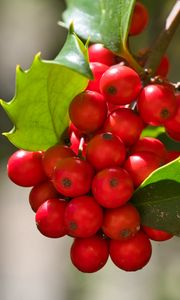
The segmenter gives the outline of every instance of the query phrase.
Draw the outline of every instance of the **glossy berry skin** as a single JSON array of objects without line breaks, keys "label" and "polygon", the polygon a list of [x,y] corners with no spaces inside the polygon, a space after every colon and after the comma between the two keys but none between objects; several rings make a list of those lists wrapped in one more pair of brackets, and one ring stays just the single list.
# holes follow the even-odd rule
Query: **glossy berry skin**
[{"label": "glossy berry skin", "polygon": [[164,123],[175,115],[177,109],[177,105],[173,89],[166,85],[155,84],[153,85],[149,85],[143,88],[139,97],[138,102],[138,110],[141,116],[145,123],[152,125],[159,125],[164,124]]},{"label": "glossy berry skin", "polygon": [[92,273],[97,271],[101,269],[106,263],[109,257],[108,244],[107,240],[100,236],[96,235],[95,235],[88,238],[76,238],[73,243],[71,247],[70,256],[71,254],[71,260],[73,264],[79,271],[87,273]]},{"label": "glossy berry skin", "polygon": [[116,63],[116,57],[114,53],[108,49],[103,46],[105,45],[98,43],[94,44],[92,44],[88,49],[89,57],[89,61],[92,62],[98,62],[104,64],[108,66],[110,66]]},{"label": "glossy berry skin", "polygon": [[44,152],[42,161],[43,165],[43,168],[47,176],[51,178],[55,167],[58,162],[63,159],[67,157],[71,157],[75,156],[75,154],[69,147],[62,145],[58,144],[51,147]]},{"label": "glossy berry skin", "polygon": [[40,232],[44,235],[51,238],[56,238],[63,237],[67,232],[64,220],[64,215],[67,202],[62,199],[49,199],[40,206],[37,211],[36,214],[35,218],[37,227]]},{"label": "glossy berry skin", "polygon": [[170,131],[172,130],[167,130],[167,129],[166,127],[166,132],[169,137],[174,140],[178,142],[180,142],[180,132]]},{"label": "glossy berry skin", "polygon": [[130,109],[126,108],[121,108],[114,111],[108,116],[103,128],[104,131],[110,132],[115,135],[119,137],[124,143],[127,146],[132,146],[139,138],[142,131],[144,127],[144,124],[141,118],[134,112]]},{"label": "glossy berry skin", "polygon": [[30,192],[29,197],[29,202],[31,207],[34,212],[38,211],[37,210],[40,206],[42,204],[49,199],[56,198],[60,197],[59,196],[58,192],[50,181],[45,181],[33,187]]},{"label": "glossy berry skin", "polygon": [[110,238],[114,240],[124,240],[132,238],[139,231],[140,227],[140,217],[139,213],[135,207],[131,204],[129,203],[124,205],[117,208],[107,209],[105,210],[104,215],[103,225],[102,228],[104,233]]},{"label": "glossy berry skin", "polygon": [[127,171],[121,168],[108,168],[100,171],[96,174],[93,180],[92,185],[92,192],[94,196],[98,203],[104,207],[109,208],[114,208],[122,205],[126,203],[131,197],[134,191],[133,182],[130,176]]},{"label": "glossy berry skin", "polygon": [[100,80],[103,74],[103,73],[110,67],[106,65],[98,62],[93,62],[91,63],[90,64],[90,68],[93,74],[94,78],[93,80],[90,80],[86,89],[88,90],[95,91],[100,93]]},{"label": "glossy berry skin", "polygon": [[56,167],[55,166],[54,172],[52,177],[52,181],[54,185],[58,192],[65,196],[70,197],[75,197],[83,195],[89,192],[94,173],[94,171],[90,164],[88,162],[75,157],[70,157],[72,158],[66,158],[60,161]]},{"label": "glossy berry skin", "polygon": [[33,152],[22,150],[18,150],[12,154],[8,161],[7,168],[9,178],[16,184],[20,186],[26,187],[30,187],[38,184],[46,180],[47,178],[42,165],[42,152]]},{"label": "glossy berry skin", "polygon": [[167,160],[167,151],[164,144],[158,139],[151,137],[143,137],[142,139],[141,137],[131,149],[131,154],[138,152],[145,151],[151,152],[159,156],[164,164]]},{"label": "glossy berry skin", "polygon": [[134,36],[140,34],[145,29],[147,25],[149,20],[149,16],[148,12],[146,8],[142,3],[138,2],[136,2],[131,21],[130,29],[129,34],[130,35]]},{"label": "glossy berry skin", "polygon": [[152,252],[152,248],[151,243],[147,236],[144,232],[140,231],[135,235],[135,236],[128,240],[121,241],[115,240],[111,240],[110,242],[110,246],[109,250],[110,252],[110,256],[115,265],[119,268],[126,271],[136,271],[143,268],[149,261],[151,257]]},{"label": "glossy berry skin", "polygon": [[179,157],[180,157],[180,151],[168,151],[167,156],[167,163],[168,163],[174,160]]},{"label": "glossy berry skin", "polygon": [[107,100],[109,102],[113,104],[119,105],[128,104],[135,100],[136,100],[137,97],[142,87],[141,81],[139,76],[132,68],[125,66],[120,65],[122,64],[117,64],[107,69],[109,70],[105,71],[101,78],[100,83],[100,88],[101,92]]},{"label": "glossy berry skin", "polygon": [[129,156],[124,165],[124,167],[130,175],[133,181],[135,187],[138,187],[152,172],[161,166],[162,166],[162,161],[160,157],[155,154],[151,152],[146,152],[141,151],[143,152],[138,152],[133,154]]},{"label": "glossy berry skin", "polygon": [[174,236],[173,235],[165,231],[152,228],[148,226],[143,225],[142,228],[143,230],[151,240],[158,241],[165,241],[170,239]]},{"label": "glossy berry skin", "polygon": [[158,75],[162,77],[166,77],[168,74],[170,66],[169,62],[169,58],[165,55],[164,55],[161,60],[159,65],[156,71],[156,75]]},{"label": "glossy berry skin", "polygon": [[119,138],[114,135],[110,133],[106,132],[106,133],[97,134],[88,142],[86,150],[86,156],[87,160],[96,170],[100,170],[105,168],[117,166],[122,164],[125,160],[126,155],[126,151],[125,147],[123,143]]},{"label": "glossy berry skin", "polygon": [[179,133],[180,136],[180,94],[178,94],[176,95],[177,109],[176,114],[169,120],[164,123],[165,128],[167,131],[168,132],[172,132]]},{"label": "glossy berry skin", "polygon": [[65,215],[65,221],[67,229],[69,235],[75,237],[79,237],[83,238],[91,236],[95,234],[100,228],[102,226],[103,216],[102,208],[100,206],[95,200],[93,197],[87,196],[80,196],[82,197],[73,198],[68,204],[66,208]]},{"label": "glossy berry skin", "polygon": [[90,91],[86,90],[86,91],[77,95],[72,101],[69,107],[69,114],[71,121],[82,133],[86,133],[87,134],[92,133],[99,129],[103,124],[105,121],[107,114],[107,105],[105,100],[103,96],[99,93],[94,91]]}]

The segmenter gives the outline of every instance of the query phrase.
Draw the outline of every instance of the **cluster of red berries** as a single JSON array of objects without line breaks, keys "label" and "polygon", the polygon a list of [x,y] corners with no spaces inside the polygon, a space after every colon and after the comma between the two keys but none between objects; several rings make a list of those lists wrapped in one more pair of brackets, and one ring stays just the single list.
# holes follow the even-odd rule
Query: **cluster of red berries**
[{"label": "cluster of red berries", "polygon": [[[169,233],[150,228],[142,225],[139,213],[130,201],[134,191],[151,172],[176,157],[180,153],[168,153],[163,143],[157,139],[148,137],[140,138],[142,131],[147,124],[159,125],[169,122],[180,122],[178,103],[172,89],[167,86],[156,84],[143,87],[139,75],[129,67],[116,64],[107,68],[100,78],[89,82],[88,89],[74,98],[69,106],[69,114],[71,122],[69,129],[70,146],[64,145],[56,145],[43,152],[28,152],[20,149],[12,155],[8,162],[8,174],[11,180],[21,186],[33,186],[29,196],[29,201],[32,208],[36,213],[36,223],[39,230],[42,234],[48,237],[56,238],[68,235],[75,238],[71,250],[71,258],[74,265],[83,272],[95,272],[104,266],[109,256],[116,265],[123,270],[132,271],[142,268],[149,261],[151,254],[151,244],[149,238],[156,240],[167,240],[173,236]],[[138,103],[136,109],[132,110],[134,103]]]},{"label": "cluster of red berries", "polygon": [[146,265],[151,257],[152,249],[150,240],[163,241],[172,238],[172,234],[142,225],[139,213],[135,206],[130,201],[135,189],[156,169],[179,156],[179,152],[168,152],[162,142],[155,138],[141,136],[143,129],[149,124],[155,126],[163,125],[170,136],[176,140],[180,140],[180,98],[169,84],[149,84],[145,86],[142,79],[132,68],[117,62],[116,56],[102,45],[98,44],[89,47],[90,66],[94,76],[94,80],[89,81],[87,89],[72,100],[69,109],[69,115],[71,122],[68,131],[69,145],[57,144],[45,151],[31,152],[20,150],[16,151],[8,160],[8,175],[13,182],[23,187],[32,187],[29,196],[29,201],[32,209],[36,214],[36,221],[37,227],[42,234],[48,237],[57,238],[67,235],[74,238],[70,252],[72,262],[81,272],[95,272],[102,268],[107,262],[109,255],[116,266],[127,271],[134,271],[140,269]]}]

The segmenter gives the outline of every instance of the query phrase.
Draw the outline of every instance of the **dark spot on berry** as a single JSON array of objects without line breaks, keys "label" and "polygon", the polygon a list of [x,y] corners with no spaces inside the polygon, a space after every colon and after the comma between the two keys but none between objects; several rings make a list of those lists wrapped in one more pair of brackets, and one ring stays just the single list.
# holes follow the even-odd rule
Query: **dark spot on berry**
[{"label": "dark spot on berry", "polygon": [[131,231],[128,229],[123,229],[122,231],[121,229],[120,236],[120,237],[125,238],[129,238],[127,237],[131,236]]},{"label": "dark spot on berry", "polygon": [[70,222],[69,226],[70,230],[74,230],[73,231],[77,229],[78,228],[77,223],[72,221],[73,222]]},{"label": "dark spot on berry", "polygon": [[109,182],[111,187],[116,187],[119,183],[118,179],[116,178],[112,178]]},{"label": "dark spot on berry", "polygon": [[102,136],[103,139],[108,140],[112,140],[113,137],[111,133],[104,133]]},{"label": "dark spot on berry", "polygon": [[107,90],[108,94],[115,95],[117,93],[117,89],[113,86],[110,86],[110,88],[109,86]]},{"label": "dark spot on berry", "polygon": [[62,185],[65,187],[70,187],[72,184],[71,180],[68,178],[63,178],[62,181]]},{"label": "dark spot on berry", "polygon": [[167,119],[169,117],[169,113],[168,109],[164,108],[163,110],[162,108],[160,115],[163,119]]}]

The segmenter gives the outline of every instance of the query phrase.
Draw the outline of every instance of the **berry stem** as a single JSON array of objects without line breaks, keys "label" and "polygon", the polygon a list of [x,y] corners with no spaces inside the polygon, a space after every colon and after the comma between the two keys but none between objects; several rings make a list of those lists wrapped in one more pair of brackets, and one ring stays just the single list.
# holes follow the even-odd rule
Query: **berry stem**
[{"label": "berry stem", "polygon": [[124,53],[121,53],[121,55],[129,64],[137,73],[141,74],[143,71],[143,69],[132,55],[129,51],[128,49],[125,49]]},{"label": "berry stem", "polygon": [[79,145],[78,153],[78,157],[82,159],[83,157],[82,152],[83,154],[83,146],[85,141],[84,137],[81,137]]},{"label": "berry stem", "polygon": [[171,11],[166,20],[163,28],[150,50],[148,58],[146,63],[145,68],[149,69],[151,76],[154,75],[160,62],[162,57],[165,53],[179,24],[180,24],[180,0],[178,0],[174,5]]}]

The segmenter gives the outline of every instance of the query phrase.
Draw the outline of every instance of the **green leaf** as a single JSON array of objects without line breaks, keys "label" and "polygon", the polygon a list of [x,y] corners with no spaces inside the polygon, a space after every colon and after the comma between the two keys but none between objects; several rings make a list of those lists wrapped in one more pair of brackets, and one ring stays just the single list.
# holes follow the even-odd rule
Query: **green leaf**
[{"label": "green leaf", "polygon": [[99,42],[104,44],[108,48],[114,52],[119,53],[123,53],[127,51],[126,47],[131,17],[136,0],[115,0],[111,1],[107,0],[99,0],[95,1],[89,0],[66,0],[67,5],[67,9],[63,15],[63,19],[67,27],[73,21],[76,33],[80,36],[86,40],[90,36],[91,42]]},{"label": "green leaf", "polygon": [[61,136],[68,125],[69,120],[68,113],[69,104],[76,95],[84,90],[88,83],[88,78],[92,77],[87,58],[87,49],[74,33],[71,28],[64,46],[60,53],[54,61],[42,61],[39,54],[37,54],[31,67],[28,71],[23,71],[17,66],[16,81],[16,96],[8,103],[1,100],[1,104],[15,127],[9,133],[4,133],[12,144],[19,148],[33,151],[46,149],[60,141]]},{"label": "green leaf", "polygon": [[164,127],[162,126],[150,126],[150,125],[146,127],[145,128],[142,132],[141,136],[144,137],[152,137],[157,138],[159,134],[164,133],[165,131]]},{"label": "green leaf", "polygon": [[174,161],[160,168],[152,173],[142,184],[135,192],[133,196],[132,201],[139,211],[141,215],[142,223],[143,224],[157,229],[164,230],[173,234],[180,236],[180,157]]}]

